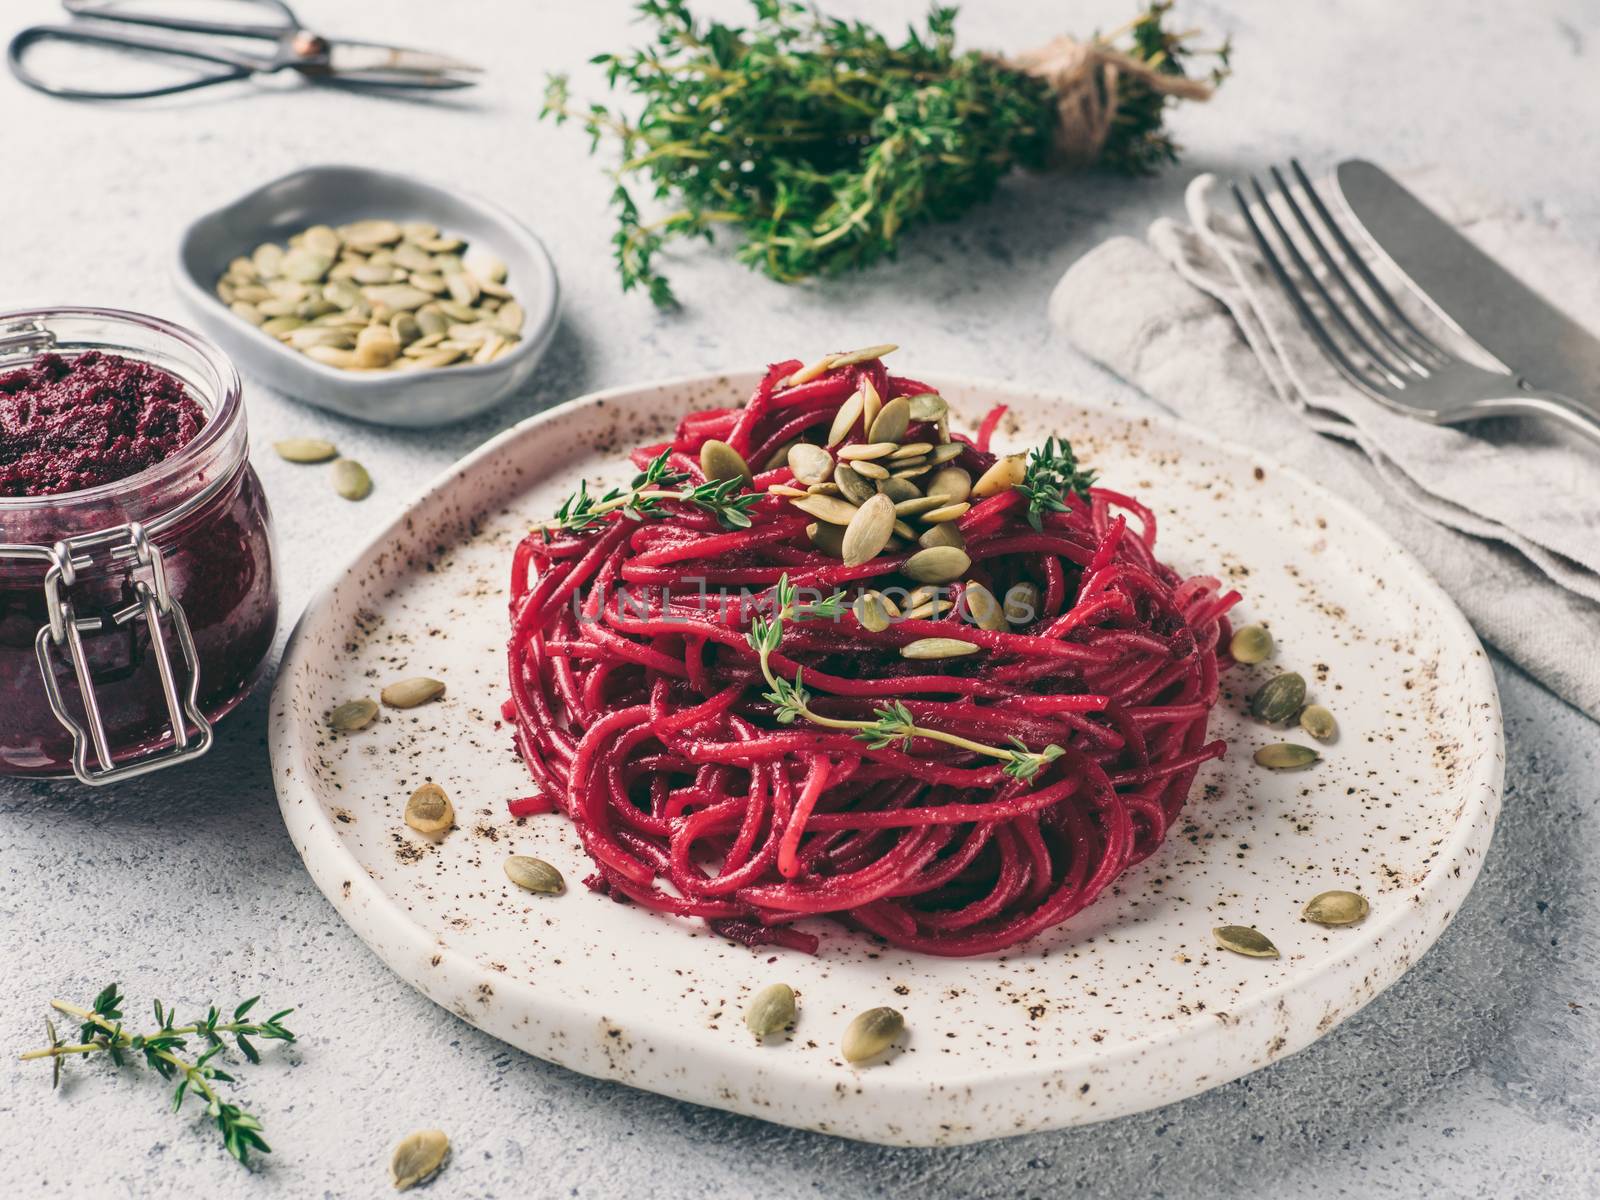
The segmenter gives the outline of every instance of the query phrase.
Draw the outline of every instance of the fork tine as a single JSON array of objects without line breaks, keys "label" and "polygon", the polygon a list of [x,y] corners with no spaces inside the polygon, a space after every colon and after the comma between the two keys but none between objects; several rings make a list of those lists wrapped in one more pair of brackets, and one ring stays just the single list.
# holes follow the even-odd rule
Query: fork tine
[{"label": "fork tine", "polygon": [[[1373,310],[1346,274],[1295,198],[1290,186],[1276,165],[1268,167],[1281,196],[1306,238],[1332,278],[1364,321],[1390,351],[1415,373],[1425,377],[1430,373],[1428,364],[1419,361],[1410,348],[1399,340]],[[1314,195],[1314,188],[1306,187],[1307,194]]]},{"label": "fork tine", "polygon": [[1447,363],[1452,357],[1413,323],[1392,297],[1334,219],[1297,159],[1290,158],[1291,169],[1310,200],[1324,226],[1330,231],[1346,261],[1352,264],[1372,293],[1429,357],[1439,364]]},{"label": "fork tine", "polygon": [[1295,309],[1303,325],[1340,372],[1355,386],[1374,398],[1385,399],[1384,382],[1370,378],[1348,358],[1341,347],[1318,318],[1296,286],[1257,222],[1244,195],[1237,184],[1229,184],[1240,211],[1253,236],[1259,251],[1283,291]]},{"label": "fork tine", "polygon": [[1376,370],[1393,388],[1406,387],[1405,367],[1385,357],[1352,322],[1342,306],[1336,301],[1306,260],[1281,220],[1258,179],[1252,175],[1251,183],[1257,199],[1286,251],[1302,277],[1316,293],[1344,335],[1357,346]]}]

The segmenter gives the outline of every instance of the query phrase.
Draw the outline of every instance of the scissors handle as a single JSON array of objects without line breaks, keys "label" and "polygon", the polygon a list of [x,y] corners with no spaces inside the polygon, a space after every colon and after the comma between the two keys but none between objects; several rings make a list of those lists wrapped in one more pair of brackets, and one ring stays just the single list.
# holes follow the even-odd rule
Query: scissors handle
[{"label": "scissors handle", "polygon": [[302,29],[299,20],[283,0],[245,0],[277,14],[280,19],[274,24],[254,24],[208,21],[127,10],[113,0],[62,0],[64,9],[74,16],[183,32],[280,40]]},{"label": "scissors handle", "polygon": [[[116,31],[102,31],[88,24],[82,25],[37,26],[23,29],[10,42],[7,52],[8,67],[19,81],[38,91],[62,98],[88,100],[134,99],[170,95],[243,78],[252,74],[277,70],[282,64],[277,59],[251,56],[158,38],[148,38]],[[220,65],[223,70],[203,72],[191,78],[168,85],[136,90],[87,89],[53,84],[35,74],[26,64],[25,57],[28,48],[45,40],[147,52]]]}]

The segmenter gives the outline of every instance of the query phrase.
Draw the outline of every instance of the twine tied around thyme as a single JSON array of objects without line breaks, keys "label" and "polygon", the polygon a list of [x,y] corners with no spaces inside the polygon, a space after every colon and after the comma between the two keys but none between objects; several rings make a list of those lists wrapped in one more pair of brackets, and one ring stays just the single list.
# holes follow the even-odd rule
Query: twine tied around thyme
[{"label": "twine tied around thyme", "polygon": [[1065,166],[1087,166],[1099,160],[1114,126],[1119,106],[1119,88],[1134,80],[1161,96],[1198,101],[1209,101],[1216,87],[1208,80],[1160,71],[1157,66],[1114,48],[1107,39],[1098,37],[1085,41],[1061,34],[1043,45],[1010,58],[998,57],[996,61],[1044,81],[1055,95],[1058,119],[1054,134],[1054,156]]}]

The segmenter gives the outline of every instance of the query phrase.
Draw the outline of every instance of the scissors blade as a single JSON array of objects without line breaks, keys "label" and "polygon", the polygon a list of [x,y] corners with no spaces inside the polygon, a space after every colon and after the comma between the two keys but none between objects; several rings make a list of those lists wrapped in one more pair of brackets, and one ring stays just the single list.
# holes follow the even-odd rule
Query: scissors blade
[{"label": "scissors blade", "polygon": [[440,54],[381,44],[336,40],[329,40],[325,65],[317,71],[332,81],[359,85],[448,89],[475,86],[478,80],[458,76],[480,74],[483,68]]}]

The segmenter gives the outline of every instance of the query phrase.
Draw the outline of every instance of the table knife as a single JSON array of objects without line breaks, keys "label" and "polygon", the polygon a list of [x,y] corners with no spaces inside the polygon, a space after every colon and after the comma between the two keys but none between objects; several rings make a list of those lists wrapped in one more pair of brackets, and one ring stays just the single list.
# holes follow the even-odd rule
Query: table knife
[{"label": "table knife", "polygon": [[1600,400],[1600,340],[1508,272],[1376,164],[1356,158],[1341,163],[1334,173],[1344,204],[1377,253],[1390,261],[1413,293],[1449,323],[1483,347],[1525,383],[1582,399]]}]

